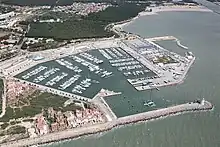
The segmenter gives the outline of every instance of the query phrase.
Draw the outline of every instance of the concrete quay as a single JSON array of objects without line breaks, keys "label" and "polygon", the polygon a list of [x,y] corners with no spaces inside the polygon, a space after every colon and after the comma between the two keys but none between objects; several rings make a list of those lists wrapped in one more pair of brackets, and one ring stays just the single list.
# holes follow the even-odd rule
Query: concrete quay
[{"label": "concrete quay", "polygon": [[109,122],[117,119],[117,117],[114,112],[113,112],[109,106],[102,97],[96,96],[90,101],[97,106],[104,114]]},{"label": "concrete quay", "polygon": [[160,84],[155,86],[148,86],[150,85],[143,86],[135,87],[136,90],[141,91],[146,90],[153,89],[161,87],[170,86],[179,84],[183,83],[186,77],[188,72],[192,66],[195,61],[196,58],[194,57],[186,68],[181,76],[177,79],[173,81],[165,83],[163,81],[167,79],[166,77],[160,79],[161,82],[162,80],[162,84],[160,81]]},{"label": "concrete quay", "polygon": [[[107,48],[110,46],[114,47],[118,47],[117,43],[118,39],[117,39],[111,38],[113,39],[103,39],[90,41],[86,41],[78,44],[70,44],[64,47],[59,47],[61,48],[47,50],[35,52],[29,52],[23,55],[20,55],[5,61],[1,62],[0,63],[0,73],[1,71],[3,75],[8,76],[12,76],[12,77],[24,71],[41,63],[47,62],[53,60],[60,58],[67,57],[65,56],[73,55],[84,52],[97,49],[100,45],[103,48]],[[42,60],[38,60],[36,61],[30,58],[26,58],[29,56],[40,56],[44,58]]]},{"label": "concrete quay", "polygon": [[5,147],[9,146],[11,147],[24,146],[29,146],[39,144],[44,144],[63,140],[76,138],[81,136],[88,135],[110,130],[115,127],[123,125],[137,122],[142,121],[148,121],[153,120],[167,116],[177,115],[186,112],[202,111],[207,110],[211,110],[213,109],[213,105],[209,102],[204,100],[200,103],[187,103],[166,108],[151,111],[133,115],[123,117],[116,119],[116,120],[104,123],[80,128],[69,129],[64,131],[52,133],[41,136],[34,138],[30,138],[9,142],[5,143],[0,146]]},{"label": "concrete quay", "polygon": [[35,87],[40,90],[51,93],[62,96],[72,99],[79,100],[77,101],[89,102],[92,100],[89,98],[77,95],[63,91],[49,87],[41,85],[27,81],[16,78],[13,78],[16,80],[22,83],[24,83]]}]

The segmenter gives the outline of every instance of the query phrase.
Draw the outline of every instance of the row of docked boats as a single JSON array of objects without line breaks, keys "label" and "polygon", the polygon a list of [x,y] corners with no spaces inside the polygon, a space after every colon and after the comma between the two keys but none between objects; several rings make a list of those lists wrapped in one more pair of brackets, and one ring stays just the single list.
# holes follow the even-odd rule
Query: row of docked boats
[{"label": "row of docked boats", "polygon": [[81,53],[80,56],[84,57],[84,58],[93,62],[97,64],[99,64],[103,63],[103,60],[101,60],[88,53],[84,52],[85,53]]},{"label": "row of docked boats", "polygon": [[113,75],[113,73],[102,69],[98,69],[100,70],[95,71],[95,74],[99,75],[100,77],[105,78],[109,77]]},{"label": "row of docked boats", "polygon": [[62,59],[58,59],[54,61],[58,62],[57,63],[69,69],[75,71],[73,72],[79,73],[83,71],[77,66],[72,66],[74,65],[70,62],[66,60]]},{"label": "row of docked boats", "polygon": [[108,54],[102,49],[99,50],[99,51],[106,59],[111,60],[113,58]]},{"label": "row of docked boats", "polygon": [[47,82],[45,85],[50,86],[52,86],[56,84],[65,77],[69,75],[66,73],[62,72],[61,75],[59,75]]},{"label": "row of docked boats", "polygon": [[77,74],[75,75],[65,82],[58,87],[58,89],[63,90],[64,90],[70,86],[78,80],[78,79],[82,76]]},{"label": "row of docked boats", "polygon": [[117,56],[121,57],[125,56],[117,50],[118,49],[112,48],[112,50]]},{"label": "row of docked boats", "polygon": [[133,58],[125,58],[121,59],[117,59],[108,61],[113,64],[114,63],[122,62],[133,61],[135,59]]},{"label": "row of docked boats", "polygon": [[128,62],[123,62],[111,64],[113,67],[126,66],[131,65],[135,65],[140,63],[137,61],[130,61]]},{"label": "row of docked boats", "polygon": [[120,58],[108,48],[104,50],[114,58]]},{"label": "row of docked boats", "polygon": [[75,86],[72,90],[73,93],[77,93],[80,94],[84,91],[91,86],[92,82],[92,80],[88,78],[86,78],[86,79],[81,81],[80,84]]},{"label": "row of docked boats", "polygon": [[98,65],[95,65],[77,56],[72,56],[72,59],[79,63],[80,63],[85,66],[91,71],[99,70],[100,69]]},{"label": "row of docked boats", "polygon": [[107,77],[112,76],[113,73],[105,70],[101,68],[97,65],[95,65],[91,63],[90,62],[83,59],[77,56],[72,56],[72,57],[76,62],[80,63],[85,66],[92,72],[93,72],[98,75],[102,77],[102,78],[106,78]]},{"label": "row of docked boats", "polygon": [[152,87],[156,86],[157,84],[156,85],[153,83],[153,79],[155,79],[159,77],[157,76],[153,76],[151,77],[146,77],[134,79],[127,79],[132,85],[136,87],[137,86],[147,86]]},{"label": "row of docked boats", "polygon": [[139,70],[135,71],[131,71],[122,73],[126,76],[135,76],[144,75],[144,74],[149,72],[149,70]]},{"label": "row of docked boats", "polygon": [[28,73],[22,76],[22,78],[26,80],[27,79],[28,79],[32,76],[33,76],[46,69],[48,68],[45,66],[39,66],[39,67]]},{"label": "row of docked boats", "polygon": [[110,60],[114,58],[118,59],[119,58],[127,58],[129,55],[123,50],[121,48],[119,52],[118,48],[107,48],[105,49],[100,49],[99,51],[106,59]]},{"label": "row of docked boats", "polygon": [[133,65],[129,66],[125,66],[119,67],[118,68],[119,71],[128,70],[133,70],[143,68],[143,66],[141,65]]},{"label": "row of docked boats", "polygon": [[33,82],[38,83],[42,81],[50,76],[54,74],[58,71],[60,71],[60,69],[58,68],[53,68],[47,71],[42,75],[40,75],[40,76],[35,78],[33,81]]}]

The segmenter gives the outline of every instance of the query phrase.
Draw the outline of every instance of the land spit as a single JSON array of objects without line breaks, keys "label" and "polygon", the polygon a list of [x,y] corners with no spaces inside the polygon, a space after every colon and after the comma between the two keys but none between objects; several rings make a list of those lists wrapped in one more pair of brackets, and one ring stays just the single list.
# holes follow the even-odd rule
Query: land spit
[{"label": "land spit", "polygon": [[90,126],[86,127],[71,129],[53,133],[47,134],[39,137],[33,138],[29,138],[11,142],[6,143],[1,145],[2,147],[6,147],[8,146],[12,147],[25,146],[37,145],[36,144],[40,145],[63,140],[75,138],[86,135],[94,134],[110,130],[115,127],[133,123],[141,121],[148,121],[169,116],[181,114],[185,112],[194,112],[208,110],[212,110],[213,106],[210,102],[202,100],[202,102],[200,103],[195,102],[182,104],[161,109],[146,112],[138,114],[122,117],[115,120],[100,124]]}]

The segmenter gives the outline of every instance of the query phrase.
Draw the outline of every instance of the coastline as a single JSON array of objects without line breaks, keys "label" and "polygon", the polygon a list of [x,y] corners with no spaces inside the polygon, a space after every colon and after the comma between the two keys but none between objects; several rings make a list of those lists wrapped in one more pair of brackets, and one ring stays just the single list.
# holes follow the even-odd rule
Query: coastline
[{"label": "coastline", "polygon": [[[179,107],[183,105],[187,105],[189,103],[185,104],[179,105],[161,109],[146,112],[134,115],[123,117],[113,121],[107,122],[103,124],[99,124],[85,128],[77,128],[75,129],[58,132],[45,135],[38,138],[29,138],[11,142],[0,145],[3,146],[26,146],[38,144],[44,144],[51,143],[68,139],[72,139],[77,138],[82,136],[95,134],[111,130],[113,128],[123,126],[127,124],[131,124],[142,121],[152,121],[170,116],[177,115],[188,112],[192,112],[197,111],[195,112],[206,110],[213,110],[213,106],[210,102],[205,102],[209,104],[205,107],[199,107],[197,104],[195,107],[191,108],[184,108],[186,107],[174,111],[174,108]],[[140,12],[139,15],[129,20],[124,21],[125,23],[113,26],[114,27],[123,27],[141,16],[146,15],[153,15],[159,13],[157,12],[170,11],[194,11],[209,12],[213,12],[210,10],[205,8],[199,9],[201,8],[192,9],[194,8],[172,8],[168,7],[170,8],[159,9],[155,9],[155,11],[153,12]],[[182,81],[181,79],[180,84],[184,79],[186,75],[184,75]],[[171,109],[167,112],[162,112],[168,109]],[[155,113],[155,117],[151,115]],[[152,116],[146,116],[146,114]],[[191,64],[196,60],[194,59],[192,63]],[[183,74],[187,74],[187,71],[186,73]],[[180,83],[175,83],[178,84]]]},{"label": "coastline", "polygon": [[13,147],[22,146],[41,145],[58,141],[62,141],[64,140],[76,138],[87,135],[95,134],[111,130],[113,128],[123,126],[127,124],[132,124],[137,122],[146,121],[151,121],[169,116],[177,115],[188,112],[196,112],[201,111],[212,110],[213,106],[210,102],[206,101],[205,100],[204,104],[194,103],[187,103],[179,105],[169,107],[156,110],[145,112],[138,114],[127,116],[119,118],[116,120],[100,124],[90,126],[86,127],[71,129],[59,132],[52,133],[41,136],[34,138],[29,138],[11,142],[5,143],[0,146],[4,147],[8,146]]},{"label": "coastline", "polygon": [[157,15],[161,12],[176,12],[180,11],[182,12],[186,11],[199,12],[213,12],[213,11],[203,6],[181,6],[176,5],[172,6],[161,6],[155,7],[151,7],[149,8],[153,10],[151,12],[147,11],[143,11],[141,12],[135,17],[128,20],[116,23],[115,24],[113,28],[119,28],[123,29],[123,27],[124,27],[131,23],[135,20],[142,16],[151,15]]}]

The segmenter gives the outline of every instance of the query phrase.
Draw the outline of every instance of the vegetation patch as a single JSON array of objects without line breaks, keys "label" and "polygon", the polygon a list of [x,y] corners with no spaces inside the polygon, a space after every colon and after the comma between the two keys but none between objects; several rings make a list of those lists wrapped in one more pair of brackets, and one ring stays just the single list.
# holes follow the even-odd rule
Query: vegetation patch
[{"label": "vegetation patch", "polygon": [[17,126],[13,126],[9,128],[6,130],[4,130],[0,131],[0,136],[11,135],[18,134],[22,134],[26,133],[26,128],[22,126],[16,125]]},{"label": "vegetation patch", "polygon": [[26,133],[26,131],[25,127],[17,125],[15,126],[13,126],[9,128],[5,131],[5,135],[9,135],[16,134]]},{"label": "vegetation patch", "polygon": [[36,42],[35,42],[31,40],[29,41],[25,41],[22,45],[21,49],[27,50],[32,52],[35,51],[41,51],[43,50],[55,48],[66,45],[66,42],[62,41],[44,38],[40,38],[36,39]]},{"label": "vegetation patch", "polygon": [[44,93],[37,91],[34,93],[28,98],[30,102],[30,104],[29,106],[25,106],[21,108],[15,108],[7,107],[6,109],[6,113],[1,119],[0,117],[0,121],[7,122],[11,119],[15,119],[27,117],[32,117],[36,115],[37,114],[41,113],[43,109],[48,109],[46,108],[52,107],[55,109],[61,109],[63,104],[67,99],[67,98],[62,97],[48,93]]},{"label": "vegetation patch", "polygon": [[[71,104],[65,107],[63,107],[63,105],[68,98],[63,97],[49,93],[44,92],[36,91],[28,98],[30,102],[30,104],[29,106],[25,106],[21,108],[15,108],[7,107],[6,110],[6,114],[1,118],[0,119],[1,122],[7,122],[11,119],[13,119],[24,118],[25,121],[29,121],[29,120],[33,121],[33,119],[25,119],[27,117],[33,117],[37,114],[41,113],[43,111],[41,110],[46,110],[50,107],[57,111],[64,111],[62,112],[69,111],[73,111],[80,108],[81,107],[74,104]],[[14,124],[18,123],[20,123],[16,121],[15,123],[14,121],[10,123]]]},{"label": "vegetation patch", "polygon": [[3,129],[3,130],[7,128],[9,125],[9,123],[4,123],[1,125],[1,129]]},{"label": "vegetation patch", "polygon": [[[141,5],[129,3],[125,3],[123,4],[115,5],[104,10],[96,13],[92,13],[87,16],[83,16],[73,15],[72,17],[66,16],[61,17],[60,19],[68,19],[61,22],[54,22],[50,23],[46,22],[31,22],[31,28],[27,34],[26,36],[29,37],[43,37],[45,38],[64,39],[68,40],[71,39],[97,38],[108,37],[115,35],[113,32],[110,32],[104,28],[109,24],[113,22],[116,22],[126,20],[131,18],[137,16],[139,12],[145,10],[146,4],[141,4]],[[44,14],[47,15],[43,18],[50,18],[49,14]],[[55,17],[53,13],[50,17],[56,19],[56,15]]]},{"label": "vegetation patch", "polygon": [[176,61],[170,57],[168,56],[164,56],[160,57],[157,57],[156,61],[155,59],[154,61],[155,65],[157,63],[169,64],[170,63],[177,63],[177,61]]}]

